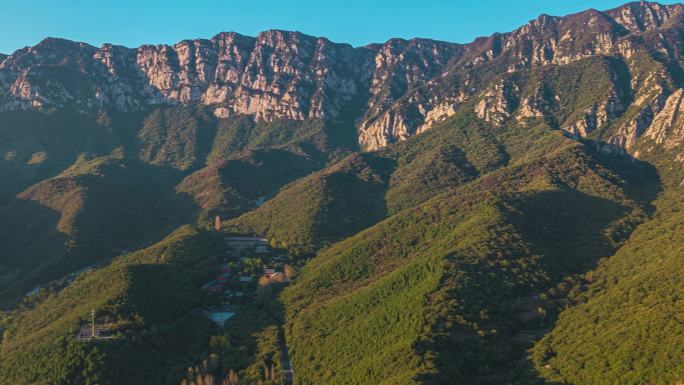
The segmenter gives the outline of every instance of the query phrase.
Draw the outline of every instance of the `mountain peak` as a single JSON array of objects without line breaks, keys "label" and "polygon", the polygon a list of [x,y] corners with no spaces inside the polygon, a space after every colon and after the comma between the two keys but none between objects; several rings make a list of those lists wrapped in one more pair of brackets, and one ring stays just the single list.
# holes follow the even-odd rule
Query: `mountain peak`
[{"label": "mountain peak", "polygon": [[84,48],[90,48],[95,49],[95,47],[87,43],[75,41],[63,38],[53,37],[46,37],[34,46],[30,48],[32,48],[35,50],[64,50]]},{"label": "mountain peak", "polygon": [[641,32],[662,27],[666,23],[674,17],[681,14],[683,8],[681,4],[663,5],[655,2],[639,1],[635,1],[607,11],[605,13],[621,25],[631,32]]}]

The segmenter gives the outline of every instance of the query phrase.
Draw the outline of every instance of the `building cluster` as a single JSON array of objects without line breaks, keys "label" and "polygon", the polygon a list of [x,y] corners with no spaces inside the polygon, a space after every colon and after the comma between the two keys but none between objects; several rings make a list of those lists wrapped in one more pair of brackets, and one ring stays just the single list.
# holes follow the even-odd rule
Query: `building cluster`
[{"label": "building cluster", "polygon": [[94,309],[92,309],[90,322],[86,324],[81,324],[80,328],[75,337],[77,341],[83,342],[92,340],[97,339],[110,339],[114,338],[111,325],[104,324],[100,324],[96,323],[96,313]]},{"label": "building cluster", "polygon": [[234,257],[238,257],[245,254],[245,253],[252,252],[257,255],[264,255],[270,253],[270,248],[268,239],[257,237],[245,237],[232,236],[228,237],[224,237],[223,239],[228,255]]},{"label": "building cluster", "polygon": [[[270,247],[268,239],[257,237],[235,236],[228,236],[223,238],[226,252],[226,259],[217,275],[213,279],[202,286],[203,290],[222,295],[223,306],[205,311],[208,317],[222,327],[231,316],[235,315],[235,306],[249,303],[256,298],[257,277],[265,277],[271,282],[282,283],[287,281],[285,274],[278,270],[282,265],[285,259],[284,255],[274,256]],[[247,265],[258,261],[257,272],[254,265]],[[258,280],[263,283],[263,278]]]},{"label": "building cluster", "polygon": [[[225,248],[226,258],[217,275],[211,280],[202,286],[203,290],[221,295],[222,305],[214,308],[203,310],[207,317],[222,327],[228,319],[235,315],[238,306],[253,302],[256,298],[257,278],[261,284],[265,278],[274,283],[282,283],[287,281],[285,274],[278,270],[282,268],[286,255],[274,255],[267,239],[258,237],[230,236],[223,238]],[[96,323],[94,311],[90,323],[81,325],[75,337],[79,341],[87,341],[95,339],[108,339],[113,338],[112,329],[106,325]],[[69,284],[76,276],[93,269],[89,267],[68,276]],[[259,265],[254,265],[254,261],[258,261]]]},{"label": "building cluster", "polygon": [[83,324],[80,328],[76,336],[76,340],[81,341],[86,341],[94,339],[113,339],[114,337],[111,329],[105,326],[97,325],[93,328],[91,324]]}]

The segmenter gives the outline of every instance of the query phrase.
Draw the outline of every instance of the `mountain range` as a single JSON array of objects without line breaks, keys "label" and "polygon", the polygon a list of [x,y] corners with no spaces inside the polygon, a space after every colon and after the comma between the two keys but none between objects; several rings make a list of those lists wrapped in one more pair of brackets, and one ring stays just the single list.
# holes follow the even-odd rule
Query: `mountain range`
[{"label": "mountain range", "polygon": [[[295,32],[273,30],[251,37],[232,32],[170,45],[101,46],[53,38],[0,57],[0,367],[0,384],[181,384],[185,385],[288,384],[287,365],[293,365],[295,384],[676,384],[684,381],[682,364],[684,291],[681,287],[684,217],[684,6],[640,1],[606,11],[590,10],[562,17],[544,15],[509,33],[496,33],[464,45],[427,39],[397,40],[357,47]],[[255,284],[254,302],[244,300],[224,328],[212,324],[202,312],[217,305],[217,297],[200,289],[220,268],[226,257],[222,237],[262,236],[295,277],[288,285]],[[74,337],[92,316],[112,331],[112,338],[83,342]],[[243,270],[257,277],[261,259],[243,255]]]}]

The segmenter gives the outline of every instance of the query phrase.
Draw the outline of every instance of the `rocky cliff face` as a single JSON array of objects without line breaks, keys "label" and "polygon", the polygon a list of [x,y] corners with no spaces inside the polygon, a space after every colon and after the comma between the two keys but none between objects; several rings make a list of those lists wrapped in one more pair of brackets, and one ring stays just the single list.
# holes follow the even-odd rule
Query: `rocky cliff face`
[{"label": "rocky cliff face", "polygon": [[209,40],[183,41],[174,45],[143,46],[133,49],[106,44],[99,48],[66,40],[49,38],[32,47],[20,50],[8,57],[3,57],[0,65],[1,111],[16,110],[74,108],[85,111],[110,107],[120,111],[138,110],[152,105],[201,103],[214,106],[216,117],[225,118],[235,114],[253,115],[256,120],[292,119],[299,120],[315,118],[335,120],[352,99],[364,100],[363,111],[352,111],[369,124],[381,110],[386,109],[411,86],[440,74],[441,70],[458,51],[458,45],[418,39],[410,41],[394,39],[384,44],[358,48],[295,32],[267,31],[254,38],[232,33],[222,33]]},{"label": "rocky cliff face", "polygon": [[[649,101],[648,105],[643,105],[637,119],[622,127],[622,133],[616,133],[609,141],[624,149],[644,132],[653,116],[662,106],[661,97],[654,96],[654,90],[672,82],[671,74],[643,74],[644,60],[644,56],[656,63],[681,61],[681,54],[677,36],[682,27],[683,7],[679,5],[665,6],[654,3],[630,3],[606,12],[591,10],[564,17],[541,16],[513,32],[482,38],[460,48],[442,74],[426,81],[420,88],[409,91],[374,119],[364,120],[360,126],[360,142],[366,149],[374,149],[421,132],[453,114],[466,104],[471,105],[475,114],[484,121],[496,126],[502,125],[514,116],[517,123],[529,118],[546,118],[551,125],[578,136],[586,136],[609,125],[626,114],[631,107],[629,103],[638,96]],[[540,68],[552,66],[567,66],[586,59],[603,56],[614,58],[619,62],[609,69],[612,83],[607,89],[597,89],[596,97],[588,106],[578,102],[574,107],[581,109],[575,114],[569,114],[573,120],[566,120],[567,116],[554,116],[554,109],[568,109],[562,104],[573,96],[554,92],[553,88],[528,76],[538,72]],[[649,83],[636,77],[651,75],[658,79]],[[624,72],[631,72],[632,79],[626,79]],[[624,82],[631,82],[630,87],[625,87]]]},{"label": "rocky cliff face", "polygon": [[334,118],[343,104],[357,94],[358,65],[354,50],[351,46],[334,44],[326,40],[292,32],[268,31],[259,35],[256,39],[233,33],[222,33],[209,40],[184,41],[174,45],[144,46],[135,49],[106,45],[98,49],[84,44],[57,39],[46,39],[34,47],[18,51],[0,64],[0,78],[5,92],[2,109],[61,108],[75,106],[82,109],[108,107],[123,111],[136,110],[150,105],[188,103],[201,103],[217,106],[216,114],[224,118],[232,114],[249,114],[260,120],[285,119]]},{"label": "rocky cliff face", "polygon": [[681,144],[684,139],[684,89],[678,89],[669,96],[664,106],[654,118],[651,124],[646,132],[646,136],[654,140],[657,144],[661,144],[666,148],[673,148]]},{"label": "rocky cliff face", "polygon": [[[7,56],[0,56],[0,110],[71,109],[87,112],[105,108],[126,111],[140,110],[150,106],[200,103],[211,106],[216,117],[227,118],[236,115],[251,115],[256,121],[322,119],[328,121],[344,121],[357,127],[360,147],[370,151],[425,131],[467,105],[484,121],[499,126],[514,118],[518,123],[529,117],[549,118],[564,97],[525,77],[542,67],[566,66],[590,57],[609,56],[620,60],[633,78],[628,93],[620,93],[619,75],[614,78],[616,91],[602,96],[573,115],[573,121],[557,121],[554,125],[575,135],[584,136],[609,125],[633,107],[624,101],[638,100],[638,112],[615,131],[611,143],[628,149],[645,130],[664,105],[664,99],[673,89],[672,64],[682,59],[679,34],[682,25],[683,5],[664,6],[654,3],[633,3],[605,12],[591,10],[564,17],[541,16],[513,32],[494,35],[463,45],[420,39],[408,41],[399,39],[358,48],[295,32],[265,31],[255,38],[233,33],[221,33],[210,39],[186,40],[173,45],[146,45],[133,49],[107,44],[97,48],[86,44],[51,38]],[[665,72],[647,86],[634,80],[642,69],[644,56],[662,64]],[[510,78],[499,78],[498,74],[509,74]]]}]

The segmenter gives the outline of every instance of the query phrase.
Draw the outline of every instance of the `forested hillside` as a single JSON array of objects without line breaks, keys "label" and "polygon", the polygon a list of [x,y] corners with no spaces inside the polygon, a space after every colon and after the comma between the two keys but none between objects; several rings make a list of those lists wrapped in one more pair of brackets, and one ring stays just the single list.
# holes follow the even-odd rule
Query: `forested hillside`
[{"label": "forested hillside", "polygon": [[[294,364],[307,380],[301,383],[322,383],[339,379],[346,383],[451,383],[455,378],[464,381],[505,381],[512,365],[528,346],[530,337],[544,332],[561,300],[548,297],[547,293],[569,277],[592,268],[600,258],[607,256],[619,246],[625,237],[645,216],[644,202],[622,190],[623,178],[631,178],[598,166],[582,146],[570,145],[534,162],[513,165],[397,214],[349,239],[324,250],[304,268],[296,284],[286,291],[284,299],[290,315],[288,340],[292,341]],[[356,362],[350,357],[366,357]],[[358,344],[365,339],[374,343]]]},{"label": "forested hillside", "polygon": [[[552,331],[537,343],[529,354],[536,375],[550,382],[558,382],[603,384],[619,382],[634,383],[672,384],[681,381],[682,366],[674,357],[681,355],[681,295],[678,281],[681,271],[682,235],[681,196],[666,194],[657,201],[657,214],[633,233],[624,246],[587,275],[583,290],[571,297],[573,306],[562,312]],[[584,361],[585,365],[577,366],[577,361]],[[535,381],[520,381],[526,383]]]}]

